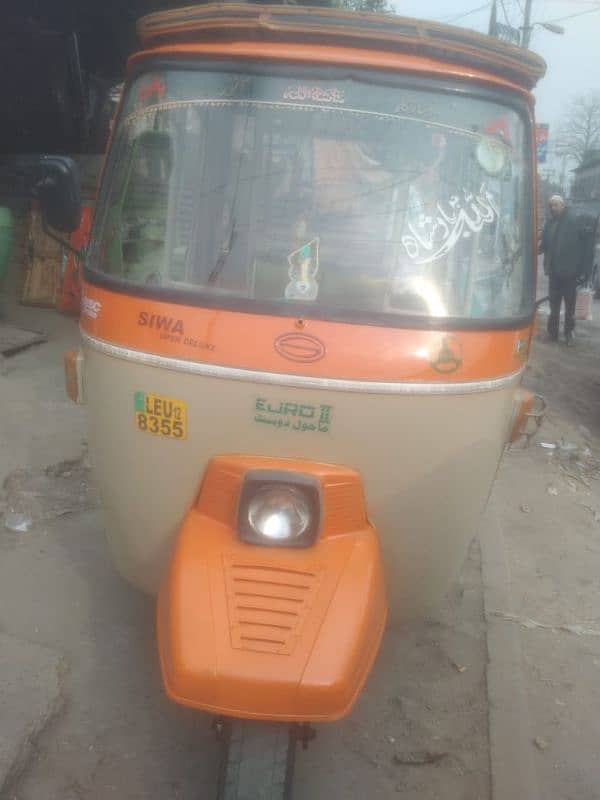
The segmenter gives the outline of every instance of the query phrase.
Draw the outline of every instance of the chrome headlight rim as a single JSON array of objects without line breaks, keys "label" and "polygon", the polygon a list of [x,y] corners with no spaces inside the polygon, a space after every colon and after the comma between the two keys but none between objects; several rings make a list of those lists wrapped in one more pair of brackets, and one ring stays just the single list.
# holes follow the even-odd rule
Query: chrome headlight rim
[{"label": "chrome headlight rim", "polygon": [[[278,470],[250,470],[244,477],[238,505],[237,522],[237,534],[241,541],[251,544],[267,547],[305,548],[313,545],[319,536],[322,520],[322,503],[320,483],[316,477],[294,471]],[[250,518],[251,503],[262,493],[267,493],[269,489],[285,491],[289,490],[291,496],[299,497],[308,511],[308,521],[302,532],[298,535],[288,538],[271,538],[258,532]]]}]

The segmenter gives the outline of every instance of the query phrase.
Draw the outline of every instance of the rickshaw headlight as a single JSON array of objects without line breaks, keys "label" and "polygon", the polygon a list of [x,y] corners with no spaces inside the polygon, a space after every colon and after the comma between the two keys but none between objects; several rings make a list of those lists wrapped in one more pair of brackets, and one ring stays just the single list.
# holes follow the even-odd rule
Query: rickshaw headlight
[{"label": "rickshaw headlight", "polygon": [[295,539],[305,533],[310,521],[310,509],[304,497],[295,488],[275,485],[270,487],[266,486],[259,490],[250,502],[248,509],[248,518],[250,525],[256,533],[268,539],[283,540]]},{"label": "rickshaw headlight", "polygon": [[312,544],[318,532],[320,516],[320,494],[318,485],[310,477],[293,473],[284,474],[265,471],[254,471],[247,474],[243,485],[238,512],[238,533],[241,539],[250,543],[271,546],[304,547]]}]

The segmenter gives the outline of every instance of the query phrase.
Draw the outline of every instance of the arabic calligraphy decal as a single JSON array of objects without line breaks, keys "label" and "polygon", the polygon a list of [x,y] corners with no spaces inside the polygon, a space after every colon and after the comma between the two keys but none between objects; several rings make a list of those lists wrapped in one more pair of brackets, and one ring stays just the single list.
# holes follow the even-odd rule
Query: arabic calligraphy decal
[{"label": "arabic calligraphy decal", "polygon": [[417,221],[408,223],[409,233],[403,236],[401,241],[410,259],[416,264],[427,264],[444,257],[455,247],[460,240],[480,231],[484,225],[494,223],[499,217],[499,212],[492,195],[483,183],[477,195],[463,189],[460,196],[452,195],[446,204],[438,203],[434,215],[418,214]]},{"label": "arabic calligraphy decal", "polygon": [[305,404],[287,401],[272,401],[262,396],[255,399],[255,412],[254,421],[280,429],[285,428],[295,432],[314,432],[325,433],[329,432],[332,421],[333,406],[323,404],[317,405]]}]

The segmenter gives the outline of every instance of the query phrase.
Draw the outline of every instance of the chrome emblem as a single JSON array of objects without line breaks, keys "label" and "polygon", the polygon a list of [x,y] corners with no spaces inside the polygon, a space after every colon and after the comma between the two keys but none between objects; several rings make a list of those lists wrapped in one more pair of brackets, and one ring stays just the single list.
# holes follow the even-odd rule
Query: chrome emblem
[{"label": "chrome emblem", "polygon": [[444,374],[449,374],[454,372],[462,366],[463,360],[463,355],[462,346],[459,340],[453,336],[445,336],[442,340],[441,346],[436,358],[430,362],[430,366],[439,373]]}]

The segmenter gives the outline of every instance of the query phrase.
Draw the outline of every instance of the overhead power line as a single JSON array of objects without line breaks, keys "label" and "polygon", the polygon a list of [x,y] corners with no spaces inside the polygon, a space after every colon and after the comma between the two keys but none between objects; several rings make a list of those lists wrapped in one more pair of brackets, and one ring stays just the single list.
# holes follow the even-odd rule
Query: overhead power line
[{"label": "overhead power line", "polygon": [[548,23],[556,23],[566,21],[580,16],[589,14],[591,13],[600,12],[600,5],[598,5],[593,8],[589,9],[565,16],[548,20],[544,20],[541,22]]},{"label": "overhead power line", "polygon": [[475,8],[466,11],[448,18],[444,18],[441,22],[455,22],[466,17],[483,10],[489,8],[491,5],[491,1],[484,4]]},{"label": "overhead power line", "polygon": [[[486,3],[453,16],[444,18],[439,21],[447,23],[456,22],[471,15],[489,8],[493,4],[490,2]],[[548,20],[543,20],[542,22],[556,23],[566,21],[581,16],[600,11],[600,4],[596,4],[593,8],[589,8],[582,11],[571,14],[561,17]],[[507,15],[504,2],[501,3],[505,20],[507,19]],[[523,14],[523,8],[521,0],[517,0],[517,4]]]}]

